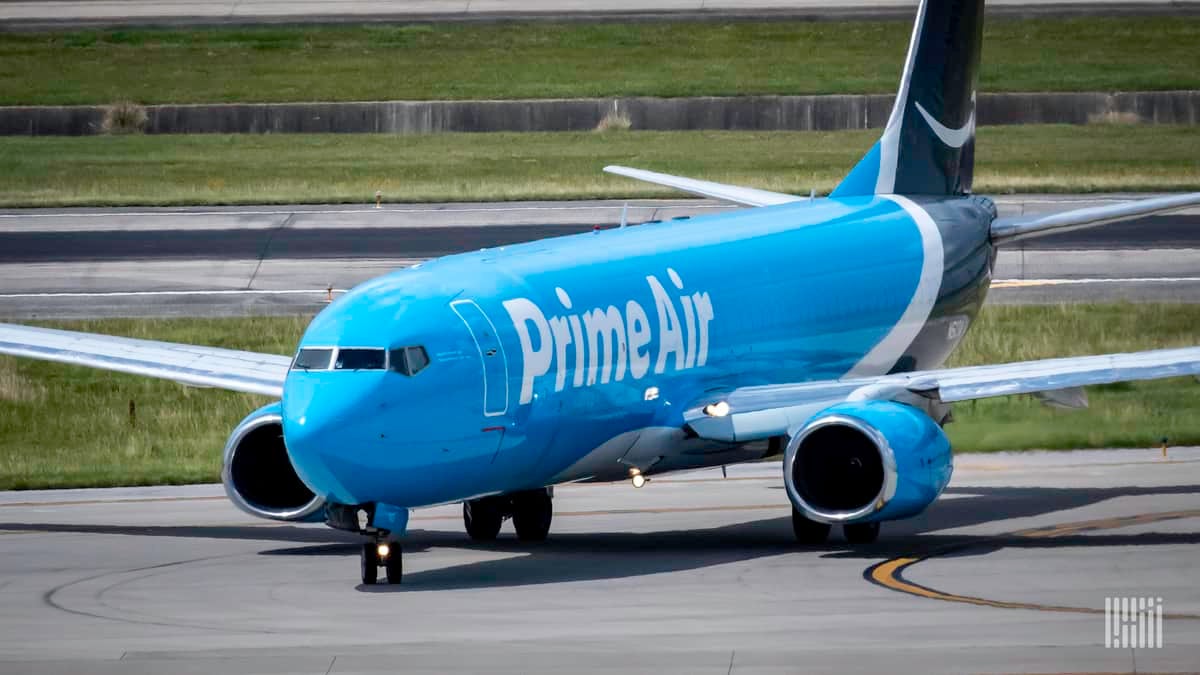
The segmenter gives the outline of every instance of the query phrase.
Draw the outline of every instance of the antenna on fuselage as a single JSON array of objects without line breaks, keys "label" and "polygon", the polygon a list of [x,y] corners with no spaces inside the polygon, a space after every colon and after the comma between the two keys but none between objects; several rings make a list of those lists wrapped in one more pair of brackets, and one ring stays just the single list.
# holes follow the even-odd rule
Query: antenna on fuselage
[{"label": "antenna on fuselage", "polygon": [[627,220],[628,202],[625,202],[623,206],[621,216],[619,228],[625,228],[627,225]]}]

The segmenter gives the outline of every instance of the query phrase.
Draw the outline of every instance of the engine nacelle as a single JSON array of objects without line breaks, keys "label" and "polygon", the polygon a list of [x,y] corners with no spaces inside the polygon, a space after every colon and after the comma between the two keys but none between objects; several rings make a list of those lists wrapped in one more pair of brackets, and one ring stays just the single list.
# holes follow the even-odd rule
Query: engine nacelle
[{"label": "engine nacelle", "polygon": [[911,406],[889,401],[866,401],[838,404],[818,413],[790,439],[784,457],[785,486],[791,503],[810,519],[827,523],[867,522],[903,518],[920,513],[936,499],[948,483],[952,472],[952,457],[949,441],[939,425],[923,412]]},{"label": "engine nacelle", "polygon": [[235,428],[224,449],[222,479],[227,495],[236,506],[254,516],[277,520],[319,522],[324,519],[324,500],[316,495],[300,480],[289,458],[283,437],[280,404],[275,403],[253,412]]}]

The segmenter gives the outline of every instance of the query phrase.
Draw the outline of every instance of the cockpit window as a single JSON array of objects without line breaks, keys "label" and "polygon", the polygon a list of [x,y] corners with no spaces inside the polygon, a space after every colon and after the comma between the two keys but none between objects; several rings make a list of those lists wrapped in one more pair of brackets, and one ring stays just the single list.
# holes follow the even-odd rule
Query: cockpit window
[{"label": "cockpit window", "polygon": [[384,349],[361,348],[340,348],[334,364],[334,370],[384,370],[386,363],[386,353]]},{"label": "cockpit window", "polygon": [[304,370],[329,370],[333,354],[333,349],[329,348],[306,348],[300,350],[295,359],[292,365],[293,369]]},{"label": "cockpit window", "polygon": [[415,375],[429,365],[429,358],[423,345],[392,349],[390,353],[390,369],[398,373],[409,376]]}]

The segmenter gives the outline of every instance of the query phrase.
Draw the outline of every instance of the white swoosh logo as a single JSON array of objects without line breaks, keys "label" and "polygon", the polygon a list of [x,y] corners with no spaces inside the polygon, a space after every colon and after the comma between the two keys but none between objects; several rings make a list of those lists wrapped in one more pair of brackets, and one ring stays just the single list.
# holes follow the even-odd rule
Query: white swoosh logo
[{"label": "white swoosh logo", "polygon": [[960,148],[973,136],[974,128],[975,111],[973,104],[971,115],[964,125],[957,129],[948,128],[927,112],[919,102],[915,102],[916,108],[938,138],[946,145],[952,148]]}]

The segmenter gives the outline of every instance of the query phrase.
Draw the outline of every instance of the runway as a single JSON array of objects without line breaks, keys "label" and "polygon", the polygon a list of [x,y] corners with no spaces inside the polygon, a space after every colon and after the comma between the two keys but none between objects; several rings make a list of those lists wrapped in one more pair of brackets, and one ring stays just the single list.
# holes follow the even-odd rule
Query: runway
[{"label": "runway", "polygon": [[[880,543],[855,549],[836,539],[818,550],[793,544],[778,462],[753,465],[659,479],[636,491],[627,484],[559,487],[551,541],[537,545],[519,545],[508,526],[494,545],[473,544],[462,531],[460,510],[452,505],[418,512],[406,543],[404,586],[359,587],[355,538],[321,527],[249,520],[224,500],[216,486],[0,494],[0,673],[123,673],[614,672],[708,673],[857,672],[984,673],[1131,672],[1192,672],[1200,661],[1200,581],[1195,563],[1200,537],[1200,448],[1171,448],[1166,459],[1157,450],[961,455],[949,492],[921,518],[886,525]],[[1103,602],[1115,596],[1162,597],[1165,618],[1162,649],[1105,649]]]},{"label": "runway", "polygon": [[[334,295],[377,275],[436,256],[618,226],[623,212],[631,225],[723,212],[731,207],[704,200],[643,200],[628,202],[608,201],[393,205],[378,209],[367,205],[145,209],[49,209],[0,211],[0,319],[262,314],[318,311]],[[1200,301],[1200,208],[1183,212],[1033,240],[1000,252],[990,302],[1043,303],[1090,301]],[[1076,196],[1015,196],[997,199],[1002,215],[1081,207],[1126,198],[1120,195]]]},{"label": "runway", "polygon": [[[916,4],[910,0],[851,0],[840,2],[825,0],[564,0],[423,0],[401,4],[379,0],[328,0],[321,2],[282,2],[278,0],[207,0],[203,2],[166,2],[146,0],[7,0],[0,4],[0,21],[8,28],[45,29],[68,27],[143,24],[166,25],[405,21],[480,21],[538,19],[567,20],[728,19],[751,18],[846,19],[911,18]],[[1200,3],[1164,0],[993,0],[988,3],[989,16],[1063,15],[1104,13],[1110,15],[1149,14],[1190,14],[1200,10]]]}]

